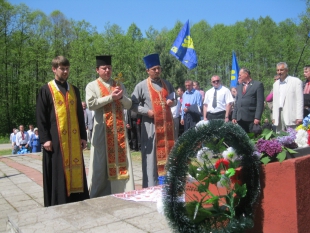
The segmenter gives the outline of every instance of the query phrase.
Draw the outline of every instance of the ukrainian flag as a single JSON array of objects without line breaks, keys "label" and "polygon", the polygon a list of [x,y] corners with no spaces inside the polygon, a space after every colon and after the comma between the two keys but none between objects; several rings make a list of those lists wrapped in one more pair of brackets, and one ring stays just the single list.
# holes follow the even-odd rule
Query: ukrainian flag
[{"label": "ukrainian flag", "polygon": [[183,27],[179,33],[176,39],[173,44],[172,49],[171,47],[170,53],[174,56],[186,66],[190,70],[196,67],[197,65],[197,59],[196,52],[194,48],[193,41],[190,35],[189,20],[188,20]]},{"label": "ukrainian flag", "polygon": [[237,60],[235,53],[236,52],[233,52],[232,57],[232,65],[231,76],[231,80],[230,87],[236,87],[238,84],[238,80],[239,68]]}]

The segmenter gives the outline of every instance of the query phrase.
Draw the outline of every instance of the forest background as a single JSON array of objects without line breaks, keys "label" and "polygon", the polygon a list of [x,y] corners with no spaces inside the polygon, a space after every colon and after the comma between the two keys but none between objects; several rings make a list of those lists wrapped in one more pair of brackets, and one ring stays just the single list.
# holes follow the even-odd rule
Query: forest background
[{"label": "forest background", "polygon": [[[54,78],[51,68],[51,60],[58,55],[65,55],[71,62],[69,82],[77,86],[80,90],[82,99],[85,99],[85,86],[98,77],[95,68],[95,55],[112,54],[113,78],[122,73],[127,91],[130,95],[136,84],[147,77],[142,58],[146,55],[152,53],[159,53],[163,70],[162,78],[169,80],[174,87],[183,86],[186,79],[198,80],[201,88],[206,91],[211,88],[210,79],[212,75],[217,74],[222,77],[223,85],[230,87],[232,52],[236,51],[239,67],[246,67],[251,70],[252,78],[264,82],[265,96],[269,94],[273,83],[273,77],[276,73],[276,64],[281,61],[287,62],[290,75],[294,75],[304,81],[303,72],[303,66],[310,63],[310,51],[307,43],[310,30],[310,0],[305,1],[305,11],[300,13],[298,23],[288,19],[277,24],[269,17],[261,17],[257,20],[247,19],[228,26],[221,24],[217,24],[212,27],[204,20],[191,25],[191,35],[198,58],[198,66],[190,71],[169,53],[173,43],[182,27],[184,22],[177,21],[171,30],[163,29],[159,31],[151,27],[143,34],[134,22],[125,32],[117,24],[106,23],[103,33],[98,33],[95,27],[85,21],[76,21],[69,19],[60,11],[54,11],[49,16],[40,11],[32,11],[25,4],[11,5],[7,0],[0,0],[0,137],[10,134],[14,126],[36,124],[35,115],[36,96],[41,86]],[[270,111],[266,108],[262,117],[269,118]]]}]

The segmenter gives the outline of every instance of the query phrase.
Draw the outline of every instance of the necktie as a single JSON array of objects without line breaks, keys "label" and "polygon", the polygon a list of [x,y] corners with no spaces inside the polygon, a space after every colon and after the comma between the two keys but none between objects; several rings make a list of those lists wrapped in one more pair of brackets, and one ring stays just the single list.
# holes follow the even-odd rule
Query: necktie
[{"label": "necktie", "polygon": [[217,107],[217,89],[215,89],[214,94],[212,106],[214,109]]},{"label": "necktie", "polygon": [[21,132],[22,136],[22,140],[24,140],[24,132]]},{"label": "necktie", "polygon": [[243,92],[241,93],[245,94],[246,92],[246,88],[247,90],[248,83],[243,83]]},{"label": "necktie", "polygon": [[308,82],[305,86],[304,90],[304,94],[310,94],[310,82]]}]

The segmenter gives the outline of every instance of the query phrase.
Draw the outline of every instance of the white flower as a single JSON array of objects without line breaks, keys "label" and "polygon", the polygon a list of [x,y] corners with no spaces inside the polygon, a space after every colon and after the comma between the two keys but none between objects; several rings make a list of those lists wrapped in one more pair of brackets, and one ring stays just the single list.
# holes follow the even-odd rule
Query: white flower
[{"label": "white flower", "polygon": [[196,128],[198,128],[208,124],[210,122],[207,120],[208,121],[203,120],[199,121],[196,125]]},{"label": "white flower", "polygon": [[204,158],[208,157],[209,160],[212,159],[212,158],[214,155],[212,151],[208,148],[206,147],[204,147],[198,151],[197,154],[197,161],[200,163],[205,163],[203,162],[207,160]]},{"label": "white flower", "polygon": [[231,161],[235,161],[237,158],[238,157],[235,151],[232,147],[228,147],[230,148],[226,148],[228,149],[222,153],[223,157],[224,158]]},{"label": "white flower", "polygon": [[304,147],[308,146],[308,132],[306,130],[300,129],[297,132],[295,141],[298,145],[298,147]]}]

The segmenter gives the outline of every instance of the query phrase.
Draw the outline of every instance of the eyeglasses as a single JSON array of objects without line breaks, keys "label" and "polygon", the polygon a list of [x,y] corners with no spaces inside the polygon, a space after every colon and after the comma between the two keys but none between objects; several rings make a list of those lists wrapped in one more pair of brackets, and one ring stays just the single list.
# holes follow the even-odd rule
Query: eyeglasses
[{"label": "eyeglasses", "polygon": [[212,81],[212,83],[219,83],[221,81],[219,80],[216,80]]}]

